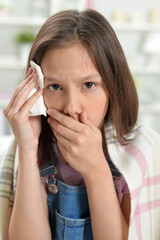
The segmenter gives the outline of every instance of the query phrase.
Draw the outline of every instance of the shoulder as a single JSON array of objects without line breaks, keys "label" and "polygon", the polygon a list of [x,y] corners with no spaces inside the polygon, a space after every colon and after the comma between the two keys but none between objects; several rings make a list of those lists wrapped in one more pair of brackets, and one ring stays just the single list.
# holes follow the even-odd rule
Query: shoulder
[{"label": "shoulder", "polygon": [[153,145],[153,144],[157,142],[158,143],[160,144],[160,134],[151,128],[141,125],[140,130],[140,134],[149,142]]},{"label": "shoulder", "polygon": [[128,136],[129,142],[130,143],[125,146],[119,146],[120,150],[122,148],[125,152],[129,154],[136,159],[138,159],[142,161],[144,159],[148,162],[154,159],[155,162],[157,158],[158,159],[159,159],[160,153],[160,134],[159,134],[154,130],[153,129],[143,125],[139,125],[137,124],[130,135]]},{"label": "shoulder", "polygon": [[[145,141],[150,143],[151,144],[155,143],[156,142],[160,142],[160,134],[158,133],[154,130],[153,129],[142,124],[137,123],[129,133],[124,136],[128,141],[128,143],[134,143],[141,142],[141,140],[145,140]],[[107,144],[107,145],[109,144],[113,145],[112,144],[120,146],[122,145],[118,142],[116,131],[114,126],[113,126],[111,121],[108,121],[104,126],[105,136]]]},{"label": "shoulder", "polygon": [[149,127],[143,126],[145,125],[137,125],[134,135],[133,140],[131,140],[131,145],[133,145],[140,149],[141,150],[145,152],[156,151],[160,152],[160,134],[156,132],[156,131]]},{"label": "shoulder", "polygon": [[143,125],[141,125],[137,124],[134,128],[131,133],[126,136],[128,140],[128,144],[124,145],[119,144],[116,138],[110,138],[108,142],[108,151],[111,158],[113,162],[117,168],[122,174],[125,178],[127,182],[128,186],[129,184],[132,175],[133,179],[133,182],[135,182],[135,173],[139,176],[139,180],[137,184],[137,186],[139,186],[141,181],[142,173],[141,171],[143,170],[143,176],[147,170],[147,169],[152,168],[150,169],[155,169],[159,162],[160,156],[160,135],[154,131],[154,130]]},{"label": "shoulder", "polygon": [[149,151],[158,147],[160,152],[160,134],[151,128],[141,124],[136,124],[135,126],[130,133],[125,136],[125,137],[128,141],[129,142],[125,145],[121,145],[117,142],[115,140],[114,144],[118,146],[118,148],[129,149],[131,150],[133,146],[142,151]]}]

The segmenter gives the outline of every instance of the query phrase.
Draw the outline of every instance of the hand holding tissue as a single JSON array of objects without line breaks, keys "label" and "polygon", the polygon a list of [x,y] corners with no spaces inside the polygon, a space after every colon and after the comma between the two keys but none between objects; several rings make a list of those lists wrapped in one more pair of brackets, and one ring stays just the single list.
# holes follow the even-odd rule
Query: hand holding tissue
[{"label": "hand holding tissue", "polygon": [[[33,106],[31,110],[30,111],[29,116],[35,116],[42,115],[47,116],[46,111],[46,107],[44,103],[43,97],[42,94]],[[40,66],[35,63],[32,61],[30,61],[30,66],[31,64],[32,69],[35,69],[37,73],[38,77],[38,85],[42,90],[44,87],[44,80],[42,72]],[[37,90],[37,88],[34,88],[30,93],[28,97],[28,98],[32,96]]]}]

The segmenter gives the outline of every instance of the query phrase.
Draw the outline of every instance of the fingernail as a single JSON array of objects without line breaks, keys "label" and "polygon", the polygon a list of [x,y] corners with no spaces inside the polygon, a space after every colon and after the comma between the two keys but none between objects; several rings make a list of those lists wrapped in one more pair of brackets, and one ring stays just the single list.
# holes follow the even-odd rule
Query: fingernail
[{"label": "fingernail", "polygon": [[50,123],[51,119],[52,118],[48,117],[47,122]]},{"label": "fingernail", "polygon": [[28,69],[28,73],[31,73],[32,72],[32,68],[31,67]]},{"label": "fingernail", "polygon": [[37,89],[38,92],[43,92],[43,88],[42,90],[39,86]]},{"label": "fingernail", "polygon": [[85,110],[83,113],[84,120],[87,121],[88,117],[87,119],[87,114]]},{"label": "fingernail", "polygon": [[52,109],[48,109],[47,112],[49,115],[53,112]]},{"label": "fingernail", "polygon": [[87,114],[85,110],[84,114],[86,119],[87,119]]}]

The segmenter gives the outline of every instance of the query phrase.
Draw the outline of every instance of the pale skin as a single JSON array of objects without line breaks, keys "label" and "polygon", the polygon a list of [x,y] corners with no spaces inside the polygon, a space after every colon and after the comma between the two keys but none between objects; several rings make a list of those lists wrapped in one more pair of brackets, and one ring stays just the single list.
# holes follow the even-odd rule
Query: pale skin
[{"label": "pale skin", "polygon": [[[68,164],[81,173],[86,184],[89,203],[94,240],[112,239],[115,240],[127,240],[130,209],[130,199],[129,194],[124,196],[120,207],[115,190],[110,170],[105,158],[102,144],[103,140],[101,131],[104,123],[104,118],[108,108],[109,94],[101,77],[87,51],[82,45],[77,44],[70,47],[64,47],[48,50],[44,55],[41,65],[44,76],[44,82],[45,88],[43,93],[40,89],[33,97],[26,101],[25,100],[31,90],[36,84],[37,78],[36,74],[30,69],[25,79],[17,89],[14,94],[8,106],[5,108],[4,113],[9,120],[18,143],[20,161],[16,197],[10,224],[9,229],[11,240],[28,239],[39,240],[43,239],[47,240],[51,239],[48,217],[47,199],[47,194],[44,187],[40,184],[37,160],[37,155],[38,139],[41,128],[39,117],[28,117],[29,111],[42,92],[49,116],[48,121],[57,139],[59,157],[64,164]],[[28,170],[31,174],[28,180]]]},{"label": "pale skin", "polygon": [[[9,226],[8,237],[6,237],[10,240],[19,240],[21,239],[26,240],[31,239],[35,240],[39,240],[43,239],[50,240],[51,238],[50,228],[48,219],[48,215],[47,211],[45,207],[45,203],[43,198],[42,187],[40,183],[40,179],[39,172],[37,164],[37,156],[38,140],[41,130],[40,117],[36,117],[30,118],[28,115],[31,108],[35,102],[39,97],[42,93],[42,90],[38,90],[29,100],[25,101],[27,97],[30,92],[37,84],[37,75],[30,68],[23,82],[18,86],[13,95],[8,105],[4,110],[4,114],[8,119],[12,128],[14,134],[16,138],[18,146],[19,157],[18,176],[17,182],[16,195],[14,201],[14,205]],[[37,220],[42,219],[39,221]]]}]

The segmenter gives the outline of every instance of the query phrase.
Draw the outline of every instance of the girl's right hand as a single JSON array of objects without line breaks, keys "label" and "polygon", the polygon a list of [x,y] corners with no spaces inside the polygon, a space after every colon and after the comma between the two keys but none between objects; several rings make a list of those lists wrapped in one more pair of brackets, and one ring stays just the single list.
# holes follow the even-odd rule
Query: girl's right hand
[{"label": "girl's right hand", "polygon": [[13,132],[16,138],[19,149],[26,152],[27,151],[37,151],[38,147],[38,143],[39,137],[41,130],[41,120],[40,116],[33,117],[29,117],[29,113],[32,107],[37,100],[40,96],[44,90],[38,89],[35,94],[28,99],[27,98],[32,89],[37,86],[38,75],[37,77],[36,71],[34,71],[30,68],[24,79],[21,84],[17,87],[9,103],[5,108],[3,112],[10,124]]}]

